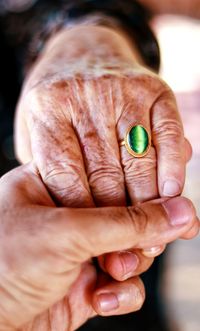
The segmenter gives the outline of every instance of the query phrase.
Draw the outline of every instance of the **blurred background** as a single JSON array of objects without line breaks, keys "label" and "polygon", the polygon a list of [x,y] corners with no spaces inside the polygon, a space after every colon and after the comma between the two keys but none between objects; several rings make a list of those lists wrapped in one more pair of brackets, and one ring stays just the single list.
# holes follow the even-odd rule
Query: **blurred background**
[{"label": "blurred background", "polygon": [[[200,22],[183,18],[170,16],[157,17],[153,24],[158,37],[162,55],[162,65],[161,74],[163,78],[172,88],[175,92],[179,108],[184,125],[185,135],[191,142],[193,149],[193,157],[187,168],[187,176],[185,190],[184,194],[194,202],[200,216]],[[190,241],[179,241],[171,245],[166,256],[163,277],[160,286],[162,292],[165,298],[165,309],[173,331],[200,331],[200,255],[199,251],[200,245],[200,236],[194,240]]]},{"label": "blurred background", "polygon": [[[163,16],[155,18],[152,24],[159,40],[162,56],[162,64],[161,75],[166,82],[172,87],[176,95],[178,104],[183,121],[185,130],[185,135],[190,141],[193,147],[193,157],[187,168],[187,177],[185,189],[185,193],[195,204],[200,216],[200,22],[193,20],[172,16]],[[172,331],[200,331],[200,255],[199,253],[200,237],[192,241],[179,241],[171,245],[165,258],[165,265],[163,274],[160,284],[160,293],[164,296],[165,312],[170,323]],[[0,176],[17,165],[14,154],[13,147],[13,115],[15,105],[20,88],[16,83],[18,81],[16,75],[17,70],[16,65],[12,60],[12,49],[0,52],[0,70],[1,74],[0,85]],[[0,0],[0,13],[5,10],[5,4],[16,11],[23,9],[24,10],[33,5],[34,1],[26,1]],[[3,36],[0,29],[0,40],[3,50],[5,46]]]}]

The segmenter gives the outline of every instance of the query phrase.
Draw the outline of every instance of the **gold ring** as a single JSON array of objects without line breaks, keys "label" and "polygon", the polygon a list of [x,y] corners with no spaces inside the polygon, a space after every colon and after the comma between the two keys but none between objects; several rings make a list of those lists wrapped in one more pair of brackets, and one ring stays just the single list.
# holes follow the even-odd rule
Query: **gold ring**
[{"label": "gold ring", "polygon": [[124,140],[120,141],[120,146],[125,146],[128,152],[133,156],[137,158],[140,158],[146,156],[149,151],[151,144],[151,137],[148,131],[144,126],[139,124],[140,125],[133,125],[129,127],[127,131]]}]

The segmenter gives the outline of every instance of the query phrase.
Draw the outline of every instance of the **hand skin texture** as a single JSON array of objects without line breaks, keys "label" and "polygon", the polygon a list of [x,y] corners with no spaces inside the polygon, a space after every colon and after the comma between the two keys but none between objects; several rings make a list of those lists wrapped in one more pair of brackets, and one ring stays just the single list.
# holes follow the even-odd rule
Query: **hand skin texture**
[{"label": "hand skin texture", "polygon": [[[26,80],[19,104],[16,119],[16,148],[17,154],[22,163],[26,163],[33,158],[46,185],[57,203],[63,206],[80,207],[105,206],[119,206],[126,205],[126,191],[132,204],[166,196],[175,196],[181,193],[184,183],[186,161],[191,157],[191,148],[189,144],[184,138],[182,125],[173,93],[169,88],[158,76],[141,66],[142,61],[139,56],[136,49],[122,32],[99,26],[78,26],[69,30],[64,30],[60,32],[50,40],[41,56]],[[141,159],[137,159],[130,156],[124,147],[119,148],[119,141],[123,139],[127,129],[131,125],[139,123],[143,125],[152,133],[153,145],[147,157]],[[160,247],[158,254],[164,249]]]},{"label": "hand skin texture", "polygon": [[[188,142],[184,140],[182,124],[178,112],[174,96],[169,88],[159,77],[142,66],[142,61],[135,48],[121,31],[115,32],[111,28],[88,26],[82,26],[60,32],[48,42],[44,51],[27,78],[18,106],[16,121],[16,149],[19,158],[24,164],[33,158],[45,184],[57,205],[69,207],[126,206],[126,190],[129,194],[131,205],[159,197],[179,195],[184,185],[185,165],[191,154],[191,148]],[[153,250],[148,247],[144,251],[136,249],[126,252],[114,252],[98,257],[100,267],[116,280],[121,281],[146,271],[153,262],[153,258],[164,250],[165,242],[157,248],[153,242]],[[139,123],[143,125],[152,133],[153,145],[148,156],[142,159],[136,159],[129,155],[124,147],[119,148],[119,141],[123,139],[128,126]],[[191,234],[186,233],[182,237],[190,238]],[[55,309],[54,311],[54,323],[56,324]],[[168,183],[164,192],[164,185]]]},{"label": "hand skin texture", "polygon": [[[17,154],[22,163],[27,163],[33,158],[46,185],[56,201],[63,206],[83,207],[100,206],[117,206],[126,205],[126,190],[132,203],[147,201],[158,197],[175,196],[182,192],[185,176],[186,154],[190,147],[184,139],[183,127],[178,111],[174,95],[168,86],[155,74],[141,66],[141,60],[126,36],[109,28],[97,26],[80,26],[67,30],[63,30],[49,40],[43,52],[27,78],[18,106],[16,121],[16,148]],[[152,146],[148,155],[140,160],[129,155],[124,146],[119,148],[119,143],[124,137],[128,127],[135,124],[142,124],[148,129],[152,137]]]},{"label": "hand skin texture", "polygon": [[[130,258],[127,266],[122,259],[126,251],[131,257],[131,250],[147,249],[153,245],[161,246],[176,239],[186,233],[191,238],[195,236],[199,229],[199,224],[194,207],[188,199],[181,197],[173,198],[169,200],[164,199],[140,204],[134,207],[115,207],[72,209],[64,207],[57,208],[54,203],[33,164],[17,168],[0,179],[0,231],[1,235],[0,252],[0,331],[18,330],[27,331],[57,330],[61,331],[74,330],[88,319],[97,313],[104,316],[122,314],[138,310],[144,301],[145,294],[142,282],[136,275],[146,268],[144,261],[140,265],[134,277],[128,275],[123,267],[130,266]],[[119,256],[118,267],[124,271],[124,279],[119,281],[95,269],[91,259],[96,256],[123,250],[122,256]]]}]

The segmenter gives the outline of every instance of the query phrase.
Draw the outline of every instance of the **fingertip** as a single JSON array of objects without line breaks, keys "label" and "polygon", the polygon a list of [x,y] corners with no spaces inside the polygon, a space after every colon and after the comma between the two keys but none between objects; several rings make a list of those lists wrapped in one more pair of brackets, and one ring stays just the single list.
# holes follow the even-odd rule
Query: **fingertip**
[{"label": "fingertip", "polygon": [[162,204],[169,218],[169,223],[170,221],[171,226],[183,226],[187,224],[191,224],[192,227],[192,225],[196,219],[196,211],[191,201],[188,199],[184,197],[177,197],[170,199],[163,202]]},{"label": "fingertip", "polygon": [[[185,173],[185,166],[184,162],[178,161],[176,163],[175,159],[173,162],[175,166],[171,165],[170,169],[164,171],[164,173],[161,177],[162,181],[164,181],[161,185],[160,194],[163,197],[173,197],[177,196],[181,194],[183,190]],[[185,161],[186,163],[189,162],[192,156],[192,147],[188,140],[185,137],[184,141],[184,145]],[[165,173],[169,177],[165,180],[164,179]]]},{"label": "fingertip", "polygon": [[111,292],[103,292],[97,295],[96,294],[96,299],[94,302],[94,308],[96,312],[100,315],[103,315],[108,314],[113,311],[115,311],[119,309],[119,302],[118,298],[116,294]]},{"label": "fingertip", "polygon": [[181,239],[188,240],[194,239],[194,238],[198,236],[200,229],[200,223],[198,219],[198,217],[194,225],[182,236],[181,235]]},{"label": "fingertip", "polygon": [[94,294],[92,302],[93,308],[98,315],[105,316],[117,315],[126,314],[131,312],[138,311],[142,306],[144,302],[145,298],[145,291],[144,286],[141,280],[137,277],[135,277],[123,282],[112,281],[104,287],[98,289]]},{"label": "fingertip", "polygon": [[130,251],[120,251],[122,252],[108,254],[105,258],[105,267],[107,272],[115,279],[119,281],[122,281],[127,279],[133,276],[139,264],[139,259],[137,255]]},{"label": "fingertip", "polygon": [[164,182],[162,190],[162,196],[167,197],[172,197],[180,195],[182,190],[182,185],[175,179],[169,179]]},{"label": "fingertip", "polygon": [[166,245],[162,245],[160,246],[155,246],[148,249],[146,249],[142,250],[142,253],[145,257],[152,258],[156,257],[162,254],[164,251],[166,247]]},{"label": "fingertip", "polygon": [[192,157],[193,152],[192,147],[190,143],[186,137],[185,140],[185,159],[186,163],[190,161]]}]

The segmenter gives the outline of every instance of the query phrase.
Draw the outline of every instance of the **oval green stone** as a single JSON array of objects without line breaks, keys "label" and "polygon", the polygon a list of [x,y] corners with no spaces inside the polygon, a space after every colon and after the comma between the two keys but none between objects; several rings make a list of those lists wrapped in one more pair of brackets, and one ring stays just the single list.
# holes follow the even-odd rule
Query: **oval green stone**
[{"label": "oval green stone", "polygon": [[142,126],[138,125],[132,128],[128,134],[128,143],[131,149],[137,154],[143,154],[146,150],[149,144],[149,140],[147,132]]}]

